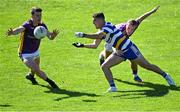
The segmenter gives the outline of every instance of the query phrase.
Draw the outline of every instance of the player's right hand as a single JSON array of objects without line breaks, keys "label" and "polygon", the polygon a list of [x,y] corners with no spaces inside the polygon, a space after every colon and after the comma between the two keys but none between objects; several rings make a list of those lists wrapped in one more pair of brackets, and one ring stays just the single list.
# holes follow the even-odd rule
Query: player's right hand
[{"label": "player's right hand", "polygon": [[78,42],[74,43],[72,45],[78,48],[83,47],[84,47],[84,44],[82,44]]},{"label": "player's right hand", "polygon": [[75,32],[75,36],[77,37],[81,37],[80,38],[84,37],[84,33],[82,32]]},{"label": "player's right hand", "polygon": [[9,36],[13,34],[13,29],[11,28],[9,29],[8,30],[6,33],[7,36]]},{"label": "player's right hand", "polygon": [[152,12],[156,12],[158,10],[160,6],[156,6],[153,10],[152,8]]},{"label": "player's right hand", "polygon": [[59,34],[59,30],[58,29],[54,29],[52,33],[49,35],[51,35],[51,39],[54,40],[55,37]]}]

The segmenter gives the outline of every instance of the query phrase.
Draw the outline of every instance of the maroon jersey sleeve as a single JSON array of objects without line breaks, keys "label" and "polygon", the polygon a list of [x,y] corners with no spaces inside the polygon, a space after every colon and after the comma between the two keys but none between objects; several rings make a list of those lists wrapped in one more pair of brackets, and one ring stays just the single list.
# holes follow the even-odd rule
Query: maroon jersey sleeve
[{"label": "maroon jersey sleeve", "polygon": [[24,22],[21,26],[22,26],[26,29],[27,29],[29,25],[28,22]]}]

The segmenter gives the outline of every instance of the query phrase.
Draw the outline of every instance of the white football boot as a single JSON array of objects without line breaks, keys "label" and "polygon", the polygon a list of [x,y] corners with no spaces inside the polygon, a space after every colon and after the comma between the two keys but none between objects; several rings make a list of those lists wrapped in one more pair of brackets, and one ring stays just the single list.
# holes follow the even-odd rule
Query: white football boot
[{"label": "white football boot", "polygon": [[115,87],[111,87],[105,92],[117,92],[117,88]]}]

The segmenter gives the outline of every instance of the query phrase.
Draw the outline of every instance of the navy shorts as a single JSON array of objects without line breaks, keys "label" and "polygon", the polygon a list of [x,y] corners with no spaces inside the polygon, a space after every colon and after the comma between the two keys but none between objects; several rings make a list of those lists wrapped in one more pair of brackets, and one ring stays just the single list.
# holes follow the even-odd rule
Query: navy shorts
[{"label": "navy shorts", "polygon": [[122,54],[116,54],[116,53],[114,54],[125,59],[126,60],[127,59],[132,60],[137,59],[140,55],[141,57],[141,53],[137,47],[137,46],[132,43],[132,44],[128,46],[125,50],[124,49]]}]

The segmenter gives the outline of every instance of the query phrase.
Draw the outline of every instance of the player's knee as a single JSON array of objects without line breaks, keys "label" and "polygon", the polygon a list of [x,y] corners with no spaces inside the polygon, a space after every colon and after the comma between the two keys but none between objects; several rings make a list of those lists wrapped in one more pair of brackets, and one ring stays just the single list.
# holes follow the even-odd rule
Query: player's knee
[{"label": "player's knee", "polygon": [[26,59],[24,59],[24,63],[33,71],[39,74],[41,70],[40,71],[39,65],[34,64],[32,59],[30,58]]},{"label": "player's knee", "polygon": [[39,67],[33,66],[31,66],[31,70],[32,70],[37,73],[38,73],[39,75],[40,71]]},{"label": "player's knee", "polygon": [[101,69],[104,70],[109,68],[109,66],[105,63],[104,62],[101,66]]},{"label": "player's knee", "polygon": [[102,63],[101,68],[103,70],[107,69],[106,68]]},{"label": "player's knee", "polygon": [[40,74],[41,70],[38,68],[32,68],[32,70],[38,74]]},{"label": "player's knee", "polygon": [[131,66],[137,66],[136,62],[134,61],[130,61]]},{"label": "player's knee", "polygon": [[31,69],[32,70],[38,74],[42,73],[41,72],[40,68],[37,66],[32,66]]}]

